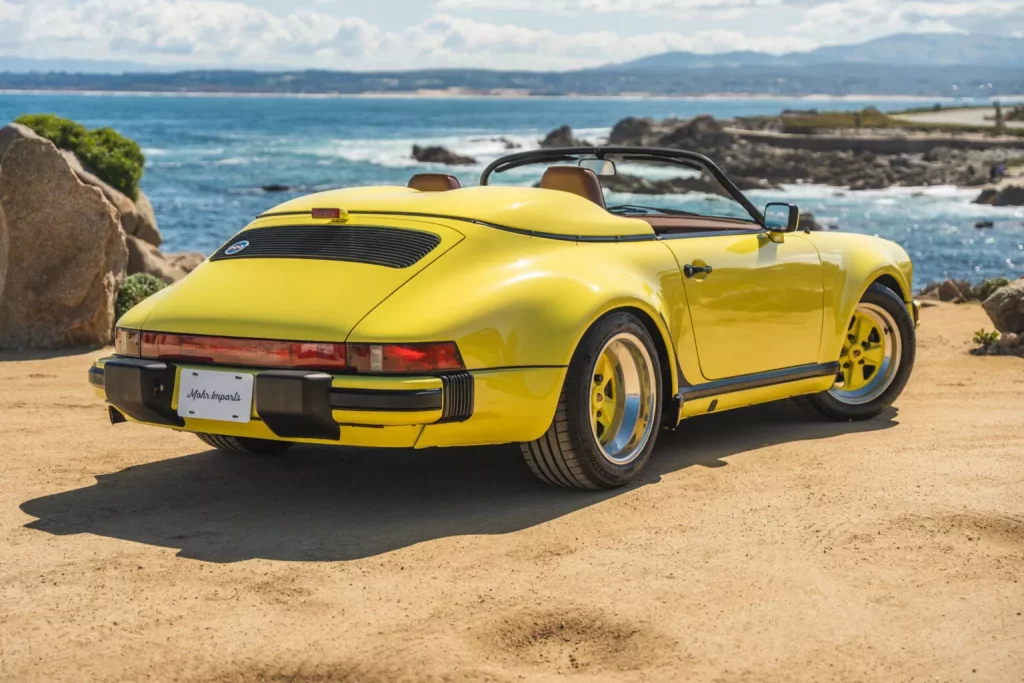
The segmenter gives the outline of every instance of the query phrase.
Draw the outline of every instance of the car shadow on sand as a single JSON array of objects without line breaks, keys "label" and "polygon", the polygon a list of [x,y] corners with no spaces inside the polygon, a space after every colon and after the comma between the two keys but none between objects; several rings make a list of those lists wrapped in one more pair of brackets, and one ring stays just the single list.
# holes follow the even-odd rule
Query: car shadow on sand
[{"label": "car shadow on sand", "polygon": [[433,539],[470,534],[503,534],[534,526],[615,497],[640,486],[656,484],[663,475],[693,466],[722,467],[733,456],[757,457],[757,451],[765,446],[889,428],[897,424],[894,409],[874,420],[860,423],[834,423],[817,420],[787,401],[685,421],[676,432],[661,434],[654,456],[641,478],[626,488],[598,493],[545,487],[531,476],[516,447],[381,451],[314,447],[296,448],[283,458],[251,457],[209,451],[136,466],[98,477],[95,485],[26,501],[20,509],[37,519],[25,526],[57,535],[87,533],[180,550],[179,556],[212,562],[231,562],[257,558],[291,561],[341,561],[369,557]]}]

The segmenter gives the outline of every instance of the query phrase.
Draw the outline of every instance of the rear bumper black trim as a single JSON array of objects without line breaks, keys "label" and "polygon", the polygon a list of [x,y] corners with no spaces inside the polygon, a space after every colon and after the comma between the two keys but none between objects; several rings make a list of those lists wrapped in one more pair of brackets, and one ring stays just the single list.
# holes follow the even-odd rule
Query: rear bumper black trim
[{"label": "rear bumper black trim", "polygon": [[107,361],[103,368],[104,389],[107,401],[121,412],[139,421],[179,427],[184,426],[185,421],[172,407],[176,375],[176,366],[159,361],[121,357],[114,357]]},{"label": "rear bumper black trim", "polygon": [[812,364],[714,381],[694,386],[682,387],[679,393],[684,401],[732,393],[792,382],[807,379],[837,375],[840,369],[838,362],[819,364]]},{"label": "rear bumper black trim", "polygon": [[333,419],[329,399],[331,392],[332,376],[321,372],[286,370],[269,370],[258,373],[255,378],[255,411],[273,433],[281,438],[305,438],[335,440],[340,439],[340,427]]},{"label": "rear bumper black trim", "polygon": [[408,390],[335,389],[330,392],[328,399],[330,407],[336,410],[369,411],[430,411],[442,409],[442,389]]},{"label": "rear bumper black trim", "polygon": [[[472,417],[474,405],[474,377],[469,371],[441,374],[442,388],[403,390],[336,388],[332,386],[335,377],[316,371],[266,369],[254,371],[254,407],[257,415],[277,437],[334,440],[340,439],[340,427],[333,417],[334,410],[406,413],[437,411],[441,413],[437,422],[460,422]],[[107,359],[104,366],[93,366],[88,373],[90,385],[104,388],[110,408],[139,421],[179,427],[185,426],[185,420],[171,407],[178,365],[159,361],[114,356]],[[219,366],[205,365],[213,369]]]}]

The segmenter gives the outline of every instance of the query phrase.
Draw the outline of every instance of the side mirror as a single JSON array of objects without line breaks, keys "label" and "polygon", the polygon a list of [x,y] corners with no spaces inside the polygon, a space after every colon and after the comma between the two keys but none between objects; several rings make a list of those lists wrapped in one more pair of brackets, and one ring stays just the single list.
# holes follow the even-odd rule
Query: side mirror
[{"label": "side mirror", "polygon": [[779,232],[784,233],[797,231],[799,225],[800,213],[798,206],[785,203],[772,202],[767,205],[764,213],[765,227],[769,232]]},{"label": "side mirror", "polygon": [[617,169],[614,161],[599,159],[581,159],[578,163],[579,167],[591,170],[599,177],[604,178],[617,176]]}]

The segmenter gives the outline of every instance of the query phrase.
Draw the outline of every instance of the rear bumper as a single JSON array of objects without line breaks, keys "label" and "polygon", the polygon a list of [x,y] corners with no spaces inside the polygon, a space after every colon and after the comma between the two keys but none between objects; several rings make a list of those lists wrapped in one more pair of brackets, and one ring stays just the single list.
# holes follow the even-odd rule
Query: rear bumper
[{"label": "rear bumper", "polygon": [[180,370],[197,365],[182,366],[167,362],[114,356],[96,361],[89,371],[89,381],[99,395],[130,421],[188,431],[279,440],[363,446],[418,447],[481,444],[533,440],[550,426],[566,369],[562,368],[536,368],[448,373],[440,376],[412,377],[378,377],[324,374],[320,372],[242,368],[206,367],[254,375],[254,395],[249,423],[232,423],[183,417],[176,412]]},{"label": "rear bumper", "polygon": [[917,300],[913,300],[910,305],[915,327],[918,327],[920,324],[920,304]]}]

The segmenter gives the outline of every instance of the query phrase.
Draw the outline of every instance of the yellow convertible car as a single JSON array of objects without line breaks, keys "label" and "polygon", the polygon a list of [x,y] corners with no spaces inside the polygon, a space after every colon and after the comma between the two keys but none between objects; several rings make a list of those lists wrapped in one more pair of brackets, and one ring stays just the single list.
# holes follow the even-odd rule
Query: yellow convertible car
[{"label": "yellow convertible car", "polygon": [[[901,394],[914,364],[917,311],[911,297],[912,265],[905,251],[894,243],[865,235],[802,231],[796,206],[770,203],[763,213],[706,156],[679,150],[613,147],[532,150],[504,157],[487,167],[478,186],[463,188],[448,174],[419,174],[405,187],[363,187],[325,192],[289,201],[259,216],[186,278],[139,304],[117,322],[115,355],[94,362],[88,379],[108,404],[112,423],[130,421],[195,433],[213,448],[253,454],[279,453],[296,443],[415,448],[518,443],[533,474],[548,484],[596,489],[625,485],[646,465],[660,429],[673,429],[686,418],[794,396],[837,421],[876,417]],[[631,179],[618,171],[631,163],[655,182],[669,170],[683,175],[674,181],[701,191],[683,195],[687,210],[611,203],[612,188]]]}]

